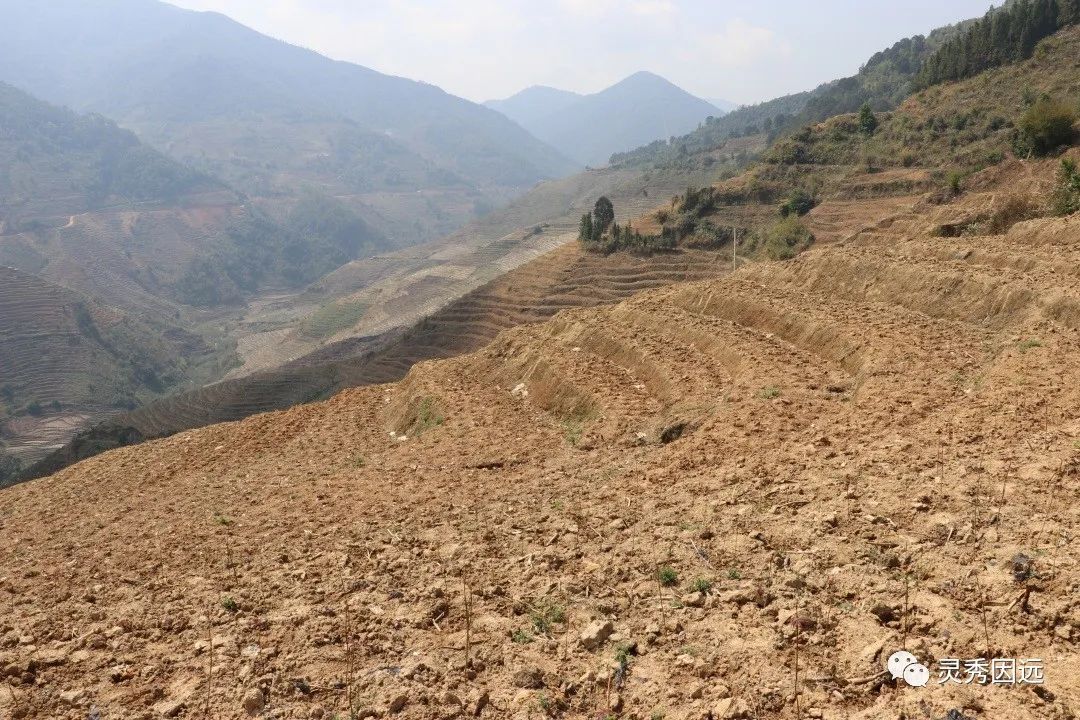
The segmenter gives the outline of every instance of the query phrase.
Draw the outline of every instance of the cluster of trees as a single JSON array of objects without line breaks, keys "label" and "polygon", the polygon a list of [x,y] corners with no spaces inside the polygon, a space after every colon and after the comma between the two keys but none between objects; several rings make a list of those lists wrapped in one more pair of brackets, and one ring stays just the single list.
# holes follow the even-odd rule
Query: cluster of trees
[{"label": "cluster of trees", "polygon": [[1080,22],[1080,0],[1018,0],[997,9],[992,9],[981,19],[973,23],[962,33],[943,44],[922,66],[916,79],[916,87],[923,88],[942,82],[961,79],[975,75],[987,69],[1030,57],[1037,42],[1064,27]]},{"label": "cluster of trees", "polygon": [[597,200],[591,213],[582,216],[579,226],[579,240],[587,251],[609,254],[620,250],[642,254],[650,254],[674,249],[675,241],[667,236],[646,235],[635,229],[629,224],[621,227],[615,220],[614,206],[607,197],[602,197]]}]

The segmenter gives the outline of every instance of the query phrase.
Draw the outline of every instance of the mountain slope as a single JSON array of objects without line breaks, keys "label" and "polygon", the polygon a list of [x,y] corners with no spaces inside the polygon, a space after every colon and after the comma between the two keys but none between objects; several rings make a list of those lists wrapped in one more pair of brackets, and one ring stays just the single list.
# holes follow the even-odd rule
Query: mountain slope
[{"label": "mountain slope", "polygon": [[655,74],[639,72],[598,93],[574,97],[569,93],[548,88],[530,88],[508,99],[493,104],[498,108],[507,108],[507,114],[536,136],[579,162],[596,166],[604,165],[613,153],[631,149],[654,140],[684,133],[694,128],[711,116],[720,116],[722,112],[705,101],[695,97]]},{"label": "mountain slope", "polygon": [[237,301],[265,286],[305,284],[355,257],[385,247],[386,240],[332,200],[315,191],[301,192],[277,223],[223,183],[187,168],[139,142],[135,135],[98,116],[82,116],[42,101],[0,82],[0,162],[7,171],[0,176],[0,262],[34,273],[114,305],[141,311],[173,314],[169,302],[208,306]]},{"label": "mountain slope", "polygon": [[69,216],[96,209],[168,204],[198,194],[219,194],[227,201],[236,201],[237,197],[216,180],[187,168],[140,143],[134,134],[99,116],[82,116],[39,100],[0,81],[0,163],[4,168],[0,182],[0,233],[15,231],[24,221],[42,225],[54,221],[67,222]]},{"label": "mountain slope", "polygon": [[0,435],[12,456],[22,464],[28,464],[65,443],[81,427],[159,396],[175,388],[205,379],[215,371],[214,364],[221,362],[220,353],[199,336],[172,325],[102,306],[86,297],[10,267],[0,266]]},{"label": "mountain slope", "polygon": [[[0,363],[0,386],[14,389],[0,427],[10,451],[32,461],[67,441],[83,425],[173,391],[218,379],[236,360],[228,317],[252,295],[272,289],[302,286],[345,263],[385,247],[386,240],[335,200],[313,190],[303,191],[288,203],[279,203],[280,219],[275,219],[220,182],[184,166],[140,142],[134,134],[101,117],[80,115],[44,102],[0,82],[0,264],[16,278],[0,289],[12,326],[4,328],[12,355]],[[74,321],[105,318],[92,333]]]},{"label": "mountain slope", "polygon": [[[9,596],[1,658],[25,691],[0,695],[0,709],[32,717],[148,714],[242,717],[246,708],[295,717],[393,714],[406,720],[452,716],[798,717],[1069,717],[1080,701],[1077,518],[1080,375],[1080,236],[1076,217],[1030,221],[1002,234],[942,239],[926,233],[942,212],[960,214],[1053,168],[1019,162],[984,176],[985,188],[944,209],[926,203],[845,227],[849,241],[819,246],[788,263],[752,264],[726,277],[645,292],[615,305],[564,312],[547,322],[515,328],[472,356],[418,365],[401,383],[350,390],[333,399],[106,454],[48,478],[0,492],[0,562]],[[890,652],[905,646],[936,672],[939,659],[1005,655],[1044,660],[1043,690],[975,683],[906,688],[883,673]]]},{"label": "mountain slope", "polygon": [[582,98],[581,94],[545,86],[531,86],[506,99],[485,101],[484,105],[505,115],[527,129],[541,118],[564,111]]},{"label": "mountain slope", "polygon": [[870,57],[856,75],[825,83],[812,90],[796,93],[749,106],[743,106],[669,142],[659,141],[619,153],[611,159],[614,164],[658,167],[683,162],[685,157],[711,148],[719,147],[732,138],[761,135],[770,143],[778,137],[805,126],[840,114],[854,112],[865,102],[878,111],[891,109],[911,93],[922,63],[947,41],[960,35],[976,21],[969,20],[949,26],[934,29],[926,36],[919,35],[901,40]]},{"label": "mountain slope", "polygon": [[[401,230],[415,210],[408,196],[419,189],[436,189],[435,204],[452,218],[445,223],[429,223],[421,235],[452,229],[446,225],[472,216],[477,202],[498,202],[539,180],[573,171],[573,165],[499,113],[450,95],[433,86],[388,76],[350,63],[338,62],[259,34],[218,14],[186,11],[152,0],[111,0],[90,4],[69,0],[40,4],[1,0],[0,9],[12,39],[0,48],[0,78],[53,102],[105,114],[172,156],[215,174],[249,194],[272,197],[311,184],[341,198],[368,220],[379,223],[381,213],[389,215],[383,227]],[[379,192],[393,194],[398,201],[371,208]],[[406,233],[402,241],[416,241]]]}]

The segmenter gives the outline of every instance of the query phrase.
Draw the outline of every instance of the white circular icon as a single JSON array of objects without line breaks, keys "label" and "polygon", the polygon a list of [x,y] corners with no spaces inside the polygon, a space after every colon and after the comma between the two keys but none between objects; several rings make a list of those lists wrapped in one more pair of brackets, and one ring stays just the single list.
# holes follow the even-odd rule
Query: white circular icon
[{"label": "white circular icon", "polygon": [[911,687],[923,687],[928,683],[930,675],[929,669],[925,666],[916,662],[907,666],[903,672],[903,678]]},{"label": "white circular icon", "polygon": [[887,662],[887,668],[891,675],[892,679],[898,679],[903,677],[905,668],[911,665],[918,663],[918,659],[909,652],[901,650],[893,653],[889,658]]}]

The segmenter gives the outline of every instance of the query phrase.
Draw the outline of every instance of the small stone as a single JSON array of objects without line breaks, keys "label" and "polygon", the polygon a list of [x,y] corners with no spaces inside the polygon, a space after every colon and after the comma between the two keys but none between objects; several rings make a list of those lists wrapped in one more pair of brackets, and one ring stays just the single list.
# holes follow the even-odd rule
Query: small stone
[{"label": "small stone", "polygon": [[490,702],[490,694],[488,690],[475,690],[470,693],[468,705],[471,711],[474,716],[480,716],[483,711]]},{"label": "small stone", "polygon": [[403,693],[394,697],[390,702],[388,706],[388,710],[392,715],[400,712],[404,709],[408,702],[408,695]]},{"label": "small stone", "polygon": [[309,711],[308,716],[313,720],[318,720],[324,717],[325,713],[325,709],[321,705],[315,704]]},{"label": "small stone", "polygon": [[704,692],[704,686],[699,685],[694,688],[690,694],[690,699],[699,699],[703,698]]},{"label": "small stone", "polygon": [[254,716],[261,712],[265,705],[265,697],[262,691],[258,689],[252,689],[245,694],[242,700],[243,709],[250,715]]},{"label": "small stone", "polygon": [[705,594],[699,591],[695,591],[686,595],[682,596],[681,601],[684,606],[695,608],[703,607],[705,603]]},{"label": "small stone", "polygon": [[741,720],[752,717],[749,705],[743,699],[729,698],[725,698],[717,703],[713,710],[713,717],[719,720]]},{"label": "small stone", "polygon": [[176,717],[185,709],[185,703],[181,700],[171,700],[159,703],[154,706],[154,711],[163,717],[168,718]]},{"label": "small stone", "polygon": [[61,701],[69,705],[75,706],[81,703],[84,699],[86,695],[86,691],[82,689],[75,689],[62,692],[60,696]]},{"label": "small stone", "polygon": [[543,671],[540,668],[533,666],[520,669],[513,675],[513,683],[515,687],[527,689],[539,689],[544,687]]},{"label": "small stone", "polygon": [[601,646],[614,632],[614,625],[609,621],[598,621],[588,626],[580,635],[580,642],[583,647],[588,650],[594,650]]}]

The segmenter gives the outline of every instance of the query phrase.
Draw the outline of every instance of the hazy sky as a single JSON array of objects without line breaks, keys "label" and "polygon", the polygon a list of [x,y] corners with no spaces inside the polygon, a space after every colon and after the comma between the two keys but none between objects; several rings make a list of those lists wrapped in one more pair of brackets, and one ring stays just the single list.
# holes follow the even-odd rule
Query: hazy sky
[{"label": "hazy sky", "polygon": [[986,12],[988,0],[755,0],[284,0],[173,0],[173,4],[193,9],[219,11],[259,31],[335,58],[355,62],[383,72],[428,82],[475,101],[504,97],[536,83],[582,92],[597,91],[638,70],[653,70],[698,96],[749,103],[816,86],[822,82],[854,73],[870,55],[902,38]]}]

